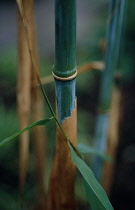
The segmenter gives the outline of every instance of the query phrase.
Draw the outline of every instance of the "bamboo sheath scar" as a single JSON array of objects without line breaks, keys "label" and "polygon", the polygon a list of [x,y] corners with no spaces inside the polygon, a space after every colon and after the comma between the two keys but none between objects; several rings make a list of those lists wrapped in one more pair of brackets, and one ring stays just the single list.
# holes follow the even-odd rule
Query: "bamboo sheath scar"
[{"label": "bamboo sheath scar", "polygon": [[[74,210],[76,209],[76,205],[74,197],[74,186],[76,170],[75,166],[71,159],[70,154],[69,147],[65,138],[63,134],[59,128],[57,126],[56,137],[56,143],[55,156],[54,158],[52,171],[50,184],[49,201],[48,206],[48,210],[54,210],[52,209],[59,210]],[[77,128],[76,101],[75,103],[75,107],[71,114],[72,115],[62,122],[62,128],[75,147],[76,143],[76,136]]]}]

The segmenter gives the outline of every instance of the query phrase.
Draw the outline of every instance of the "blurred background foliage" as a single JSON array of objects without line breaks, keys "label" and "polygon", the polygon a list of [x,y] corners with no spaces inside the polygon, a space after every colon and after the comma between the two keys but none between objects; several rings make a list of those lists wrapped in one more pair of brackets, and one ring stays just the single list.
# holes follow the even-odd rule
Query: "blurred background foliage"
[{"label": "blurred background foliage", "polygon": [[[120,135],[115,170],[114,182],[112,187],[111,200],[115,210],[133,210],[135,205],[135,196],[134,192],[135,188],[135,133],[134,129],[135,125],[135,63],[135,17],[134,13],[135,9],[135,4],[133,0],[130,0],[127,5],[124,30],[118,68],[122,76],[121,83],[123,98],[123,107],[122,120],[120,128]],[[0,0],[0,23],[1,27],[0,44],[0,132],[0,140],[12,134],[19,129],[17,116],[16,101],[17,62],[17,47],[16,9],[15,0]],[[105,37],[108,6],[108,0],[93,1],[85,0],[86,1],[77,0],[77,65],[96,60],[103,60],[103,54],[101,48],[101,44]],[[82,74],[77,79],[78,116],[78,142],[83,142],[90,145],[93,139],[97,103],[100,84],[101,72],[95,71]],[[16,140],[0,148],[0,209],[5,210],[19,209],[18,178],[18,141]],[[54,8],[53,1],[45,1],[41,0],[35,2],[36,17],[40,57],[41,77],[51,74],[54,58]],[[34,162],[32,148],[30,150],[30,158],[28,174],[25,189],[24,209],[30,209],[33,205],[33,200],[36,199],[36,194],[34,170]],[[53,123],[48,125],[46,130],[47,134],[47,177],[45,181],[46,186],[48,182],[51,164],[54,151],[55,137],[55,126]],[[78,174],[76,188],[77,199],[79,204],[79,209],[88,209],[87,205],[86,196]],[[55,102],[54,84],[49,84],[44,87],[54,108]],[[48,109],[45,104],[45,116],[49,117],[50,114]],[[86,155],[86,159],[89,164],[91,156],[90,155]]]}]

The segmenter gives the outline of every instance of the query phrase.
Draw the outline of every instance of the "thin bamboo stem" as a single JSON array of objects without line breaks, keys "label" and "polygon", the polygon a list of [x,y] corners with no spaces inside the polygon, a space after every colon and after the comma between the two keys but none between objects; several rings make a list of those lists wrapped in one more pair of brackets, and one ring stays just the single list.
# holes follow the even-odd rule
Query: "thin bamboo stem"
[{"label": "thin bamboo stem", "polygon": [[114,85],[113,90],[111,106],[110,116],[109,123],[108,142],[107,149],[107,153],[113,160],[113,162],[105,162],[104,165],[103,172],[102,185],[106,192],[109,197],[111,190],[111,188],[113,181],[114,167],[116,155],[119,138],[119,128],[121,120],[122,108],[122,102],[121,104],[122,98],[121,89],[116,85]]},{"label": "thin bamboo stem", "polygon": [[[35,122],[36,121],[42,118],[43,114],[43,99],[40,92],[39,88],[37,88],[31,89],[31,81],[37,79],[38,69],[39,69],[38,56],[36,41],[35,33],[34,16],[33,10],[34,2],[33,0],[28,1],[17,1],[19,9],[19,18],[23,32],[23,35],[25,39],[25,44],[27,47],[27,53],[28,54],[24,53],[29,59],[29,70],[30,74],[29,81],[29,101],[31,97],[32,113],[32,118]],[[45,206],[45,199],[44,184],[44,180],[45,160],[45,153],[44,136],[44,132],[43,128],[39,127],[35,127],[37,128],[34,128],[32,134],[33,132],[34,145],[33,143],[35,156],[36,163],[37,183],[38,187],[39,197],[38,208],[39,206],[42,210]],[[33,61],[33,55],[34,57],[34,64]],[[25,95],[27,92],[26,90]],[[36,70],[35,68],[36,65]]]},{"label": "thin bamboo stem", "polygon": [[[44,209],[45,207],[46,201],[45,188],[44,184],[45,174],[45,165],[46,167],[45,158],[45,131],[43,127],[39,126],[40,127],[34,127],[32,130],[32,140],[34,152],[35,160],[35,165],[37,181],[38,193],[38,203],[36,208],[39,209]],[[39,87],[32,89],[31,90],[31,109],[32,107],[31,113],[32,121],[37,121],[43,118],[43,107],[44,107],[42,94]],[[33,54],[36,65],[39,71],[39,62],[37,45],[36,38],[35,30],[34,11],[33,13],[34,8],[33,7],[34,1],[32,1],[31,8],[31,18],[29,26],[29,38],[31,42],[31,46],[33,50]],[[36,80],[37,80],[37,76],[32,64],[31,69],[31,81]]]},{"label": "thin bamboo stem", "polygon": [[[121,120],[122,110],[122,102],[121,104],[122,96],[120,85],[114,84],[112,97],[111,108],[109,126],[109,132],[108,139],[107,152],[113,159],[113,163],[104,163],[103,175],[102,184],[107,194],[110,195],[112,183],[113,181],[114,168],[115,160],[117,149],[119,137],[119,128]],[[122,34],[123,29],[123,25],[125,12],[126,4],[126,0],[123,0],[119,6],[119,17],[118,24],[117,37],[117,41],[116,45],[117,47],[115,53],[115,61],[117,65],[118,61],[120,50],[120,46],[121,42],[120,42]],[[119,80],[120,79],[119,76],[121,75],[119,75],[115,78]]]},{"label": "thin bamboo stem", "polygon": [[[17,93],[18,109],[18,113],[20,124],[20,128],[23,129],[23,128],[28,126],[29,122],[29,118],[31,101],[31,96],[30,98],[31,92],[31,64],[28,47],[27,44],[24,27],[21,18],[19,11],[18,13],[18,76]],[[19,157],[20,162],[19,163],[19,180],[20,189],[22,192],[24,187],[25,181],[27,168],[29,148],[29,133],[28,131],[26,132],[20,136]],[[24,1],[24,6],[26,15],[28,19],[30,18],[29,13],[30,6],[30,2],[26,1]]]},{"label": "thin bamboo stem", "polygon": [[[109,21],[107,27],[107,44],[105,56],[105,69],[103,72],[100,91],[99,97],[98,110],[95,133],[95,148],[103,154],[106,150],[107,145],[108,127],[109,118],[110,112],[109,114],[110,108],[112,91],[114,74],[115,74],[116,61],[115,52],[116,37],[117,28],[118,24],[117,25],[118,20],[119,8],[118,0],[113,0],[110,2],[109,15]],[[103,161],[98,157],[94,157],[93,160],[93,169],[96,177],[100,182],[102,178],[102,169]]]},{"label": "thin bamboo stem", "polygon": [[[104,112],[109,109],[110,109],[111,97],[112,88],[114,75],[115,73],[116,61],[115,52],[117,27],[118,26],[117,24],[118,20],[119,8],[117,5],[119,1],[120,0],[112,0],[110,4],[109,12],[109,16],[111,13],[111,18],[108,23],[107,28],[106,40],[107,40],[106,50],[105,57],[105,69],[103,72],[101,86],[99,99],[99,103],[98,105],[100,110]],[[115,11],[114,15],[113,12],[113,11]]]}]

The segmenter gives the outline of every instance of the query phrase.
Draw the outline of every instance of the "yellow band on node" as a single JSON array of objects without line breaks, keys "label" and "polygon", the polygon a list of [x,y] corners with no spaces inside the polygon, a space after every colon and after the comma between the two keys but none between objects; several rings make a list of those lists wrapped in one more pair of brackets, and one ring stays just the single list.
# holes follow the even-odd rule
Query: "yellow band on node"
[{"label": "yellow band on node", "polygon": [[58,80],[63,81],[74,80],[72,79],[76,78],[77,74],[77,69],[76,72],[71,76],[65,78],[61,77],[55,75],[53,71],[52,72],[53,77]]}]

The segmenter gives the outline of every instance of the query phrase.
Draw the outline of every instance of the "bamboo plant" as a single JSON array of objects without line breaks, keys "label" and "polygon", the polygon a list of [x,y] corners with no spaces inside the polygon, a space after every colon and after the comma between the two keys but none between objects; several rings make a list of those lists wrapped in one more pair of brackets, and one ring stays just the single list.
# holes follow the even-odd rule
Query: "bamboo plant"
[{"label": "bamboo plant", "polygon": [[[48,209],[76,209],[74,194],[75,165],[81,173],[88,199],[93,210],[99,209],[104,210],[114,210],[106,195],[103,189],[100,185],[95,178],[93,173],[89,167],[87,166],[78,150],[75,148],[76,140],[76,107],[75,84],[76,71],[75,50],[75,1],[68,1],[56,0],[55,4],[56,4],[56,53],[55,64],[53,74],[55,79],[56,87],[57,108],[58,118],[56,116],[52,108],[45,91],[41,83],[39,75],[33,47],[31,44],[27,21],[25,14],[22,10],[19,0],[18,2],[19,9],[25,30],[26,39],[30,57],[33,68],[35,70],[40,87],[43,94],[50,109],[52,116],[48,119],[44,119],[37,121],[33,123],[21,130],[6,138],[0,142],[0,147],[17,137],[24,132],[36,126],[45,125],[54,119],[58,126],[57,131],[57,140],[53,168],[50,183],[50,192],[48,202]],[[66,57],[59,56],[58,51],[61,55],[65,55]],[[71,19],[74,22],[71,25]],[[66,26],[68,26],[68,31]],[[62,54],[61,49],[63,52]]]},{"label": "bamboo plant", "polygon": [[[64,1],[60,0],[56,0],[55,3],[55,61],[53,73],[55,81],[56,91],[57,113],[59,122],[64,131],[74,146],[76,145],[76,95],[75,90],[76,78],[76,1],[74,0]],[[75,166],[71,160],[68,145],[64,136],[60,129],[57,126],[56,146],[55,153],[50,184],[50,191],[49,196],[48,209],[56,209],[60,210],[65,208],[68,209],[76,209],[74,194],[75,168]]]},{"label": "bamboo plant", "polygon": [[[107,146],[108,132],[109,118],[111,105],[111,101],[113,85],[115,70],[118,60],[119,48],[120,44],[121,32],[122,28],[120,24],[117,24],[123,21],[123,16],[121,12],[122,8],[125,3],[124,1],[120,1],[116,0],[110,2],[109,14],[107,30],[107,46],[105,56],[105,69],[102,76],[101,87],[99,96],[98,113],[95,132],[95,146],[98,151],[102,153],[106,151]],[[103,161],[98,157],[94,157],[93,160],[93,168],[96,178],[101,181],[102,177]]]}]

